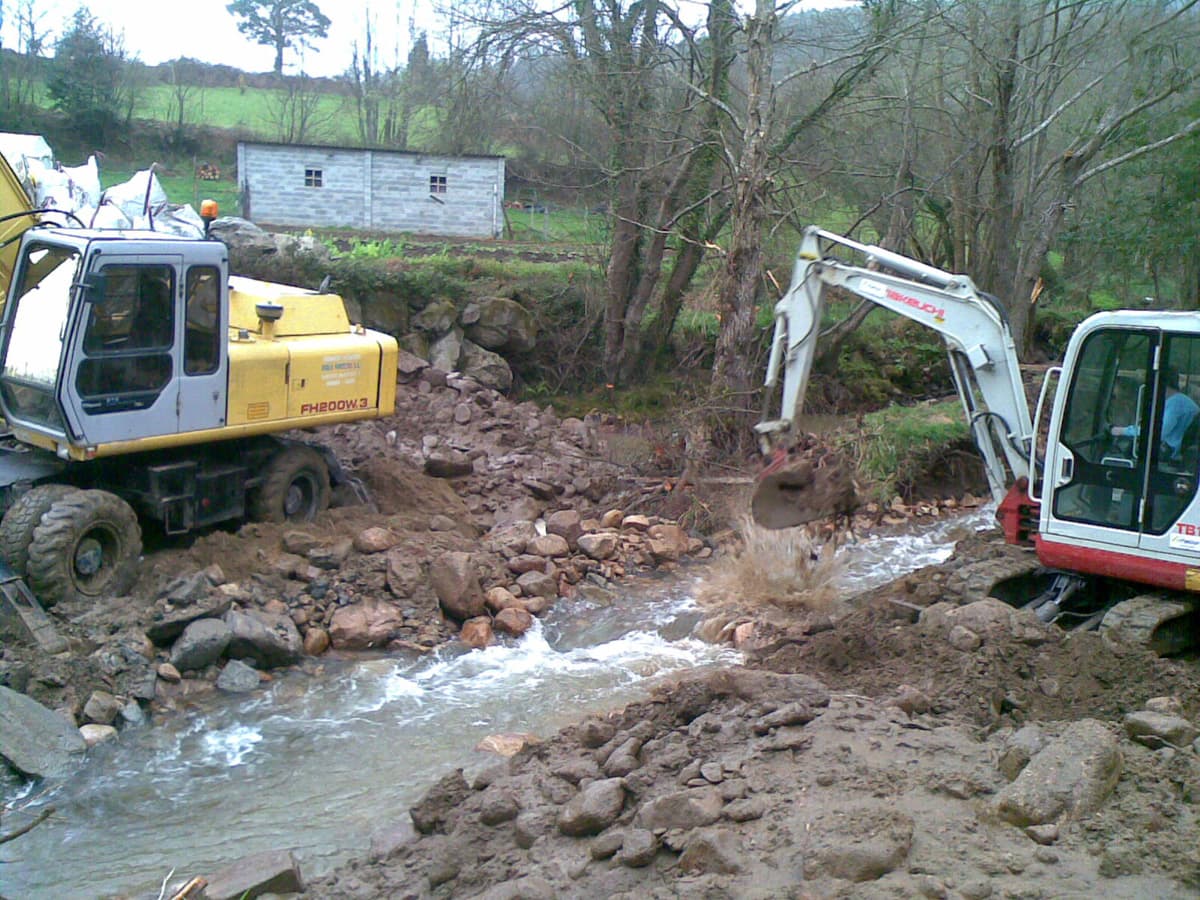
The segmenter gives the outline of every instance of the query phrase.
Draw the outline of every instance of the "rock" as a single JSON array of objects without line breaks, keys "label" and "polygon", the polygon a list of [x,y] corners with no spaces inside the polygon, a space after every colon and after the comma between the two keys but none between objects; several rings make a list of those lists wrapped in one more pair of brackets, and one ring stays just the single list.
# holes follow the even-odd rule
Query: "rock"
[{"label": "rock", "polygon": [[600,519],[600,527],[606,529],[620,528],[625,517],[623,511],[619,509],[613,509],[605,512]]},{"label": "rock", "polygon": [[485,594],[485,604],[488,610],[494,613],[513,607],[522,608],[520,600],[504,587],[497,586],[489,589]]},{"label": "rock", "polygon": [[219,690],[231,693],[243,693],[256,690],[260,683],[260,676],[258,671],[237,659],[231,659],[226,664],[217,678],[216,685]]},{"label": "rock", "polygon": [[743,852],[740,840],[734,832],[726,828],[718,828],[711,831],[698,832],[688,837],[685,848],[678,861],[679,871],[686,873],[735,874],[742,871],[741,859]]},{"label": "rock", "polygon": [[614,750],[605,761],[603,768],[604,773],[610,777],[625,777],[642,766],[638,755],[644,742],[637,738],[629,738]]},{"label": "rock", "polygon": [[471,789],[464,778],[462,769],[457,769],[438,780],[409,811],[414,827],[422,834],[430,834],[444,828],[450,816],[464,799],[471,794]]},{"label": "rock", "polygon": [[571,549],[575,548],[579,539],[583,532],[581,515],[576,509],[565,509],[548,514],[545,518],[546,529],[548,534],[560,536],[566,541]]},{"label": "rock", "polygon": [[459,328],[453,327],[430,345],[430,361],[433,366],[448,372],[458,370],[462,354],[463,334]]},{"label": "rock", "polygon": [[497,884],[480,894],[476,895],[477,900],[556,900],[561,896],[547,880],[536,876],[524,876]]},{"label": "rock", "polygon": [[459,367],[463,374],[469,376],[488,388],[506,393],[513,385],[513,372],[506,360],[501,356],[469,340],[463,340]]},{"label": "rock", "polygon": [[181,674],[175,666],[168,662],[163,662],[156,669],[156,673],[158,677],[169,683],[178,683],[181,679]]},{"label": "rock", "polygon": [[405,383],[410,383],[420,376],[421,372],[429,366],[428,362],[419,356],[402,348],[398,352],[397,368],[399,380]]},{"label": "rock", "polygon": [[290,554],[303,557],[321,545],[321,540],[310,533],[298,530],[289,530],[283,534],[281,545],[284,551]]},{"label": "rock", "polygon": [[465,644],[473,649],[483,649],[491,645],[495,639],[490,618],[485,615],[469,619],[463,624],[459,637]]},{"label": "rock", "polygon": [[478,318],[466,328],[466,337],[479,346],[488,350],[527,353],[536,346],[537,329],[533,315],[516,301],[503,297],[490,297],[476,301]]},{"label": "rock", "polygon": [[[612,858],[624,844],[624,835],[618,831],[609,831],[598,836],[589,845],[589,855],[596,861]],[[650,833],[652,838],[654,834]]]},{"label": "rock", "polygon": [[385,859],[400,849],[414,842],[417,838],[417,833],[411,822],[406,819],[401,819],[372,833],[370,840],[369,851],[370,857],[380,860]]},{"label": "rock", "polygon": [[592,782],[566,804],[559,815],[557,823],[560,832],[570,837],[583,837],[598,834],[614,822],[624,807],[625,789],[620,778],[609,778]]},{"label": "rock", "polygon": [[712,824],[721,817],[724,801],[719,790],[712,788],[699,788],[672,793],[647,802],[638,811],[634,821],[640,826],[651,830],[662,829],[692,829]]},{"label": "rock", "polygon": [[429,578],[443,610],[450,616],[461,621],[484,615],[486,611],[483,594],[471,555],[460,551],[454,551],[443,554],[430,565]]},{"label": "rock", "polygon": [[961,625],[954,625],[950,630],[947,636],[947,641],[956,649],[965,652],[970,652],[978,649],[982,644],[982,640],[978,634]]},{"label": "rock", "polygon": [[529,541],[538,535],[537,530],[532,521],[521,520],[509,522],[502,525],[498,524],[489,531],[484,537],[485,546],[507,557],[523,554]]},{"label": "rock", "polygon": [[735,800],[728,803],[723,811],[724,816],[732,822],[742,822],[756,820],[762,817],[767,812],[767,804],[760,796]]},{"label": "rock", "polygon": [[999,760],[999,770],[1010,782],[1015,780],[1033,756],[1045,747],[1047,739],[1038,725],[1026,725],[1010,736],[1005,744]]},{"label": "rock", "polygon": [[212,222],[209,228],[209,235],[226,244],[232,254],[237,256],[243,262],[269,256],[274,256],[277,252],[277,245],[270,234],[247,219],[233,216],[220,216]]},{"label": "rock", "polygon": [[461,402],[455,405],[453,413],[453,419],[456,424],[461,425],[466,425],[470,423],[472,416],[472,405],[465,402]]},{"label": "rock", "polygon": [[543,505],[532,497],[521,497],[508,503],[504,508],[497,511],[495,515],[494,528],[503,528],[518,523],[526,525],[532,528],[532,524],[541,514]]},{"label": "rock", "polygon": [[423,465],[424,472],[432,477],[443,478],[453,478],[469,475],[474,472],[474,464],[472,459],[466,454],[456,450],[431,452],[426,458]]},{"label": "rock", "polygon": [[1150,698],[1144,705],[1144,709],[1151,712],[1172,716],[1181,716],[1183,713],[1183,705],[1178,697],[1170,696],[1162,696],[1160,697]]},{"label": "rock", "polygon": [[677,525],[671,524],[659,524],[649,527],[648,532],[650,553],[658,562],[679,560],[687,554],[689,543],[688,537],[685,531]]},{"label": "rock", "polygon": [[1007,822],[1022,827],[1051,823],[1068,814],[1085,815],[1095,810],[1116,784],[1123,769],[1123,759],[1116,739],[1098,720],[1084,719],[1068,725],[1062,736],[1051,742],[1031,759],[1017,779],[999,791],[995,803],[996,812]]},{"label": "rock", "polygon": [[203,669],[220,659],[228,646],[232,637],[232,632],[229,626],[221,619],[205,618],[190,623],[175,642],[171,650],[171,663],[179,672]]},{"label": "rock", "polygon": [[649,518],[643,515],[630,515],[622,518],[620,525],[621,529],[643,532],[648,531],[650,524]]},{"label": "rock", "polygon": [[271,614],[253,610],[243,612],[231,611],[225,614],[224,620],[232,632],[226,655],[232,659],[253,659],[261,669],[287,665],[296,662],[303,657],[303,642],[298,630],[289,616]]},{"label": "rock", "polygon": [[589,749],[593,749],[601,747],[613,738],[616,730],[613,724],[593,718],[589,718],[583,721],[578,727],[578,738],[582,746]]},{"label": "rock", "polygon": [[659,843],[653,832],[643,829],[633,828],[625,833],[620,850],[616,855],[617,861],[630,868],[640,868],[650,865],[656,857],[659,847]]},{"label": "rock", "polygon": [[86,744],[90,748],[104,742],[115,739],[118,735],[117,729],[111,725],[92,723],[81,726],[79,731]]},{"label": "rock", "polygon": [[525,733],[501,733],[487,736],[478,743],[474,749],[483,752],[491,752],[507,758],[513,756],[527,746],[539,743],[539,739],[534,735]]},{"label": "rock", "polygon": [[83,709],[83,716],[85,721],[104,725],[111,725],[120,713],[124,703],[109,692],[96,690],[92,692]]},{"label": "rock", "polygon": [[442,514],[434,514],[429,521],[429,530],[436,532],[452,532],[458,530],[458,523],[450,517]]},{"label": "rock", "polygon": [[177,579],[166,587],[163,597],[156,602],[146,634],[155,645],[164,646],[172,642],[193,621],[203,618],[221,618],[233,603],[230,596],[214,590],[212,584],[202,571]]},{"label": "rock", "polygon": [[360,553],[382,553],[396,546],[399,539],[389,529],[376,527],[363,530],[354,536],[354,549]]},{"label": "rock", "polygon": [[552,604],[551,598],[540,596],[534,596],[536,597],[520,598],[521,607],[531,615],[536,617],[542,615],[549,609]]},{"label": "rock", "polygon": [[570,548],[566,539],[558,535],[552,534],[538,536],[529,541],[526,550],[527,554],[542,557],[563,557],[569,555]]},{"label": "rock", "polygon": [[86,751],[87,745],[77,728],[62,716],[30,698],[0,685],[0,755],[15,770],[28,777],[58,778],[67,774],[73,767],[78,757]]},{"label": "rock", "polygon": [[303,891],[304,887],[298,863],[290,850],[279,850],[260,853],[245,857],[210,876],[203,894],[210,900],[250,900],[265,894],[287,894]]},{"label": "rock", "polygon": [[578,540],[578,546],[581,551],[591,558],[600,561],[609,559],[616,553],[619,543],[617,535],[610,532],[600,532],[592,534],[582,534]]},{"label": "rock", "polygon": [[309,656],[318,656],[324,653],[331,646],[331,636],[324,628],[312,627],[305,632],[303,642],[304,653]]},{"label": "rock", "polygon": [[1059,836],[1059,827],[1055,824],[1048,824],[1046,825],[1040,825],[1030,826],[1025,829],[1026,835],[1040,845],[1050,845],[1056,842]]},{"label": "rock", "polygon": [[1125,731],[1133,740],[1151,747],[1156,748],[1167,745],[1182,749],[1186,747],[1196,739],[1198,734],[1197,728],[1189,721],[1179,716],[1158,713],[1147,710],[1128,714],[1124,720]]},{"label": "rock", "polygon": [[337,570],[343,565],[353,549],[353,539],[344,539],[333,543],[323,545],[310,549],[307,553],[307,559],[315,567],[326,570]]},{"label": "rock", "polygon": [[910,817],[890,806],[861,803],[851,803],[816,816],[809,834],[809,851],[802,860],[804,877],[811,878],[826,876],[860,882],[878,879],[902,866],[910,853],[914,824]]},{"label": "rock", "polygon": [[329,637],[331,645],[336,649],[359,650],[386,646],[403,624],[403,617],[400,610],[391,603],[373,598],[336,609],[329,625]]},{"label": "rock", "polygon": [[[442,335],[450,331],[457,321],[458,311],[454,303],[447,299],[435,299],[429,303],[418,313],[411,318],[410,323],[412,327],[436,335]],[[435,357],[431,357],[433,364],[447,372],[454,371],[457,367],[457,358],[449,365],[441,365]]]},{"label": "rock", "polygon": [[498,632],[520,637],[532,627],[533,621],[533,616],[522,608],[508,607],[500,611],[493,620],[493,628]]},{"label": "rock", "polygon": [[541,572],[531,571],[518,576],[517,583],[525,596],[538,596],[553,599],[557,597],[558,593],[557,581],[552,577]]},{"label": "rock", "polygon": [[479,818],[481,823],[486,826],[492,827],[515,819],[520,812],[520,808],[516,800],[509,793],[489,791],[484,797],[480,807]]},{"label": "rock", "polygon": [[522,553],[507,560],[507,568],[515,574],[520,575],[530,571],[545,572],[547,564],[545,557],[528,553]]}]

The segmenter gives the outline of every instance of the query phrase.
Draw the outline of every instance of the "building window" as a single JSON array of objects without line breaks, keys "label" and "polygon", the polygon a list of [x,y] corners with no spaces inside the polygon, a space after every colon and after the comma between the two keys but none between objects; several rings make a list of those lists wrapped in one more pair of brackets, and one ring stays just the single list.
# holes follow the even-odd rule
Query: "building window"
[{"label": "building window", "polygon": [[323,187],[323,170],[319,168],[305,168],[305,178],[304,182],[306,187]]},{"label": "building window", "polygon": [[447,194],[447,175],[431,175],[429,182],[430,194]]}]

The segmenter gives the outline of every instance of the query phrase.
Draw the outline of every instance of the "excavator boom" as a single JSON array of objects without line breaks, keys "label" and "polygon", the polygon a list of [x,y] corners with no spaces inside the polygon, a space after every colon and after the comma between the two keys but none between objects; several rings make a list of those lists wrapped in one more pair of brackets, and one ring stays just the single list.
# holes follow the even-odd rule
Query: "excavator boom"
[{"label": "excavator boom", "polygon": [[[994,300],[977,289],[968,276],[953,274],[872,245],[868,246],[812,226],[805,229],[788,292],[775,306],[775,330],[765,384],[770,391],[783,376],[780,416],[755,426],[768,448],[786,444],[795,438],[795,422],[803,403],[818,341],[826,291],[835,286],[941,333],[948,351],[952,374],[976,443],[982,454],[992,494],[998,503],[1017,479],[1029,477],[1033,428],[1022,385],[1015,346],[1004,313]],[[859,257],[859,265],[823,254],[823,246],[838,246]]]}]

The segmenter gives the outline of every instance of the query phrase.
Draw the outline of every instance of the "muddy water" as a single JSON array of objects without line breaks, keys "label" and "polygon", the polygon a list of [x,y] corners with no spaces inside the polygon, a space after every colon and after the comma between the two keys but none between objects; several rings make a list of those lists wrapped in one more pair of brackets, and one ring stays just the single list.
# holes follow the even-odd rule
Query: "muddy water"
[{"label": "muddy water", "polygon": [[[71,782],[49,788],[30,804],[31,811],[51,802],[59,810],[52,821],[0,849],[0,894],[11,897],[87,898],[127,894],[157,896],[159,885],[174,868],[178,875],[205,873],[248,853],[283,847],[295,848],[306,873],[322,872],[350,854],[366,852],[373,831],[398,819],[432,779],[459,766],[471,770],[494,763],[496,758],[473,749],[482,737],[499,732],[526,732],[546,736],[590,711],[609,709],[643,695],[655,679],[683,670],[737,661],[737,654],[690,637],[700,615],[689,595],[690,580],[637,582],[607,605],[588,600],[562,603],[518,643],[465,653],[448,651],[432,657],[326,660],[322,677],[285,673],[259,696],[210,698],[187,714],[122,733],[120,741],[96,748]],[[987,512],[847,548],[846,587],[863,590],[911,568],[941,561],[962,529],[987,526]],[[4,824],[15,828],[19,816],[11,815]]]}]

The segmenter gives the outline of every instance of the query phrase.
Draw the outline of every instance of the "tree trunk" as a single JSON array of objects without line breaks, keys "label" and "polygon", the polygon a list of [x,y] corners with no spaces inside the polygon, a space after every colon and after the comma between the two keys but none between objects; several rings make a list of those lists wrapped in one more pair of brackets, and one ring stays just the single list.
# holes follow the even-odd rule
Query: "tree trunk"
[{"label": "tree trunk", "polygon": [[768,134],[773,95],[770,81],[774,57],[772,37],[776,19],[774,0],[756,0],[755,14],[747,21],[747,109],[742,151],[734,173],[736,179],[731,216],[732,225],[729,250],[718,278],[718,308],[721,319],[710,391],[717,407],[734,412],[730,425],[737,428],[748,427],[754,405],[756,373],[753,369],[757,301],[764,270],[762,245],[767,197],[770,190]]}]

